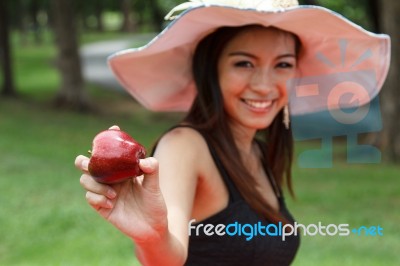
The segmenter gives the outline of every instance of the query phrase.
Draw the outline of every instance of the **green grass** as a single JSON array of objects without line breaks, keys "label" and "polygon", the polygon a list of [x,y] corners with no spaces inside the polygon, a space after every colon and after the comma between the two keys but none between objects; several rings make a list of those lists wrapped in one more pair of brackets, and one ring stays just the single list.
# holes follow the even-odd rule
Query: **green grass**
[{"label": "green grass", "polygon": [[[136,113],[131,115],[103,113],[99,115],[87,115],[58,111],[51,111],[48,107],[17,100],[1,100],[0,105],[0,203],[0,227],[2,241],[0,243],[0,265],[125,265],[134,260],[131,242],[98,217],[85,202],[84,193],[79,184],[80,172],[73,167],[73,162],[76,155],[85,153],[91,146],[91,141],[95,133],[117,123],[124,129],[134,135],[149,148],[161,131],[167,128],[176,119],[171,116],[162,116],[141,111],[137,108]],[[131,103],[132,110],[135,111],[135,104]]]},{"label": "green grass", "polygon": [[320,220],[323,225],[334,224],[349,224],[351,229],[363,226],[382,226],[384,236],[373,236],[357,235],[330,237],[318,237],[306,236],[302,238],[302,244],[295,265],[397,265],[400,260],[400,256],[397,251],[400,247],[398,227],[400,216],[398,209],[400,202],[399,174],[400,166],[380,164],[370,165],[348,165],[343,162],[330,169],[295,169],[295,185],[297,193],[297,200],[288,200],[288,204],[299,223],[306,224],[317,224]]},{"label": "green grass", "polygon": [[[0,100],[0,227],[2,238],[0,245],[0,265],[124,265],[135,263],[132,243],[99,217],[86,203],[83,190],[79,184],[80,173],[72,166],[75,156],[86,152],[90,147],[93,135],[113,124],[118,124],[132,134],[149,148],[160,133],[180,117],[174,114],[156,114],[145,111],[125,96],[102,92],[94,96],[98,104],[115,111],[103,111],[101,115],[75,113],[51,110],[48,106],[23,100]],[[384,236],[312,237],[308,236],[302,237],[302,244],[294,265],[393,265],[400,257],[397,251],[400,247],[398,227],[400,198],[398,175],[400,167],[382,164],[372,165],[348,165],[339,160],[332,169],[294,169],[294,181],[298,198],[294,201],[287,197],[288,204],[297,221],[304,224],[316,223],[331,224],[349,223],[351,227],[379,225],[384,228]],[[302,144],[300,149],[306,149],[308,145]]]},{"label": "green grass", "polygon": [[[0,99],[0,265],[138,265],[133,252],[134,247],[132,242],[103,220],[87,205],[83,190],[79,184],[80,172],[74,168],[73,162],[76,155],[85,153],[90,148],[93,136],[99,131],[116,123],[133,135],[148,148],[162,132],[179,119],[179,114],[159,114],[146,111],[124,94],[106,91],[89,85],[87,89],[99,112],[83,114],[51,109],[51,99],[57,89],[58,75],[51,63],[56,49],[49,43],[39,47],[15,48],[17,81],[19,92],[23,95],[18,99]],[[379,225],[384,228],[384,236],[313,237],[309,236],[302,237],[301,247],[294,263],[295,266],[324,265],[397,265],[400,260],[400,236],[398,224],[400,220],[400,191],[399,180],[400,166],[384,164],[356,165],[346,164],[343,158],[344,145],[338,141],[335,145],[335,167],[328,169],[305,169],[294,166],[294,184],[297,195],[297,200],[286,199],[291,211],[299,223],[307,224],[314,223],[333,224],[348,223],[351,227]],[[298,143],[298,151],[308,149],[316,143]]]}]

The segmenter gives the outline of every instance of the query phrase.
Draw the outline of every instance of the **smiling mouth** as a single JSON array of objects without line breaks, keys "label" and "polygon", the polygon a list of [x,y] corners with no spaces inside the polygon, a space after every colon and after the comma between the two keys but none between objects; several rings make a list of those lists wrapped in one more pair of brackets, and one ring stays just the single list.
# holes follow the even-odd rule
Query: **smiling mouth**
[{"label": "smiling mouth", "polygon": [[274,101],[272,100],[256,100],[242,99],[242,103],[243,102],[250,107],[256,109],[263,109],[263,110],[268,108],[272,105]]}]

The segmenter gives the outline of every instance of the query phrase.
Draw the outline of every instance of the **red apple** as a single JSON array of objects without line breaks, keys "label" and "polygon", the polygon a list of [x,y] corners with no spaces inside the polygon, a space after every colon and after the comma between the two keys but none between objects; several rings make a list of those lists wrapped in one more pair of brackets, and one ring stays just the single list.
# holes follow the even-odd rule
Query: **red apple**
[{"label": "red apple", "polygon": [[138,176],[143,174],[139,166],[139,160],[145,158],[145,151],[144,147],[125,132],[115,129],[111,129],[100,132],[93,140],[93,145],[88,167],[89,172],[97,182],[111,184],[121,182],[129,178]]}]

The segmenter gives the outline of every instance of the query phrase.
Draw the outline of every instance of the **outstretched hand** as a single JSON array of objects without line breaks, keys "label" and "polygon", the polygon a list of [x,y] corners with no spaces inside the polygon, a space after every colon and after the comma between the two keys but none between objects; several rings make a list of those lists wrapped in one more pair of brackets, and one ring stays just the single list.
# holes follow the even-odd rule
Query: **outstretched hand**
[{"label": "outstretched hand", "polygon": [[[101,216],[107,220],[122,232],[132,238],[135,242],[154,241],[160,238],[167,230],[167,210],[165,204],[159,185],[158,168],[159,170],[158,162],[154,157],[150,157],[140,160],[139,165],[144,175],[128,179],[121,183],[109,185],[99,183],[95,181],[88,171],[89,158],[82,155],[76,156],[75,166],[83,172],[79,182],[86,191],[86,197],[87,201]],[[119,130],[119,126],[114,126],[109,129],[115,129]]]}]

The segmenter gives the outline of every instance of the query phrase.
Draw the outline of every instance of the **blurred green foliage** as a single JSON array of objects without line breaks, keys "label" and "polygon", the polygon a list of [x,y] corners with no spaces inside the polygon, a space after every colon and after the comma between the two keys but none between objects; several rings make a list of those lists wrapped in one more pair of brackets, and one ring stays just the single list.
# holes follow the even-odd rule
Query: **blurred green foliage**
[{"label": "blurred green foliage", "polygon": [[372,19],[370,13],[369,15],[369,10],[370,6],[368,6],[371,1],[365,0],[318,0],[321,6],[328,8],[338,13],[366,29],[370,30],[374,30],[374,26],[372,23]]},{"label": "blurred green foliage", "polygon": [[[97,24],[96,17],[99,12],[103,17],[109,14],[109,18],[105,19],[109,22],[112,15],[114,19],[113,26],[107,29],[115,29],[119,26],[114,22],[121,22],[122,1],[127,2],[133,19],[140,24],[139,28],[148,28],[148,24],[152,24],[158,18],[154,18],[156,11],[163,16],[176,5],[186,1],[172,0],[121,0],[117,1],[111,0],[87,0],[83,1],[73,0],[79,23],[87,29],[96,29]],[[47,27],[52,20],[50,6],[50,0],[19,0],[17,1],[9,1],[10,23],[14,28],[19,28],[24,27],[29,30],[37,30],[41,27]],[[343,15],[353,21],[367,28],[371,27],[371,19],[368,10],[373,0],[314,0],[315,3],[321,6],[329,8]],[[298,1],[303,4],[308,1]],[[163,21],[157,21],[161,25]]]}]

